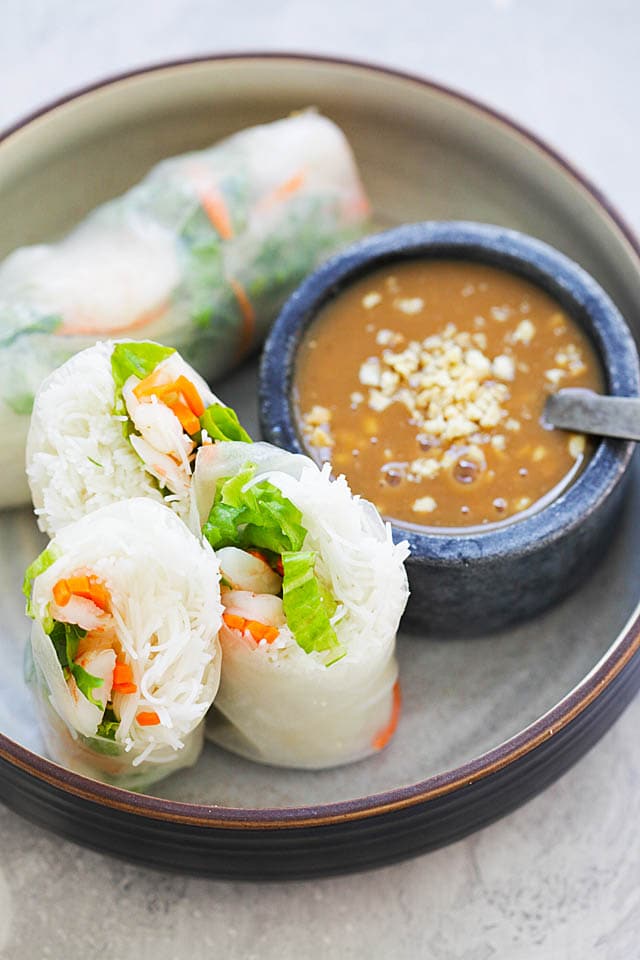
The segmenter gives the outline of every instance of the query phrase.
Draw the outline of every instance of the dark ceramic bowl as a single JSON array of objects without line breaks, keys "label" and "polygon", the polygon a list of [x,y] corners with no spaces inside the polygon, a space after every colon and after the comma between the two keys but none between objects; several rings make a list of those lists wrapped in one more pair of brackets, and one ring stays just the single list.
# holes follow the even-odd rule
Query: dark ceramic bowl
[{"label": "dark ceramic bowl", "polygon": [[[405,626],[442,634],[484,633],[530,617],[567,593],[596,566],[613,534],[634,444],[617,440],[601,440],[578,478],[560,496],[538,511],[500,526],[424,532],[392,524],[394,540],[408,539],[412,551],[408,564],[411,595],[405,618]],[[483,262],[519,274],[549,292],[588,334],[601,360],[608,393],[619,396],[637,396],[639,388],[638,358],[634,342],[618,309],[590,275],[571,260],[543,242],[501,227],[463,222],[426,222],[403,226],[366,239],[331,260],[309,277],[287,302],[267,341],[260,370],[260,412],[263,435],[271,442],[294,452],[306,452],[292,411],[291,388],[297,350],[307,327],[327,301],[356,279],[386,264],[417,258],[453,258]]]}]

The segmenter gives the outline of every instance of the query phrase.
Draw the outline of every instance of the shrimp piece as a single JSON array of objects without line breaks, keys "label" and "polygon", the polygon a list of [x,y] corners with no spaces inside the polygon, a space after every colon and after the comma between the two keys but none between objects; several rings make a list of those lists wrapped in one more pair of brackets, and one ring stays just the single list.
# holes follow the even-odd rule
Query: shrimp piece
[{"label": "shrimp piece", "polygon": [[217,556],[222,576],[234,591],[247,591],[257,594],[278,595],[282,587],[282,578],[269,565],[263,558],[234,547],[225,547],[217,551]]},{"label": "shrimp piece", "polygon": [[269,594],[257,594],[249,591],[239,590],[223,590],[221,596],[222,602],[227,612],[243,618],[248,621],[256,621],[260,623],[278,628],[284,626],[286,622],[282,599]]},{"label": "shrimp piece", "polygon": [[53,586],[50,607],[50,615],[57,621],[76,625],[87,631],[99,629],[111,624],[110,603],[110,595],[104,584],[92,574],[79,571],[69,578],[62,578]]},{"label": "shrimp piece", "polygon": [[[91,651],[76,657],[75,663],[93,676],[103,680],[102,686],[96,687],[92,694],[97,701],[101,703],[104,710],[111,697],[113,682],[113,675],[116,662],[116,652],[112,649],[102,649],[104,650]],[[71,676],[69,683],[76,681]]]},{"label": "shrimp piece", "polygon": [[188,493],[190,485],[190,474],[182,464],[177,463],[172,457],[157,451],[154,447],[141,437],[132,434],[129,439],[132,445],[144,463],[147,471],[158,480],[160,484],[179,496],[183,496]]},{"label": "shrimp piece", "polygon": [[111,622],[111,615],[89,599],[73,595],[64,606],[59,605],[53,600],[50,604],[50,615],[54,620],[64,623],[74,624],[87,631],[97,630]]},{"label": "shrimp piece", "polygon": [[134,388],[140,381],[133,376],[128,379],[123,388],[123,396],[128,414],[136,429],[146,442],[161,454],[170,455],[188,468],[188,457],[194,448],[194,444],[184,431],[179,419],[169,407],[153,396],[141,402],[134,394]]},{"label": "shrimp piece", "polygon": [[115,631],[99,629],[88,633],[80,642],[76,656],[75,663],[91,675],[104,682],[91,691],[91,695],[101,707],[96,706],[80,690],[73,675],[68,677],[67,686],[74,701],[75,710],[83,723],[97,727],[101,720],[112,693],[114,670],[116,663],[116,653],[111,645],[115,639]]},{"label": "shrimp piece", "polygon": [[84,666],[80,659],[88,655],[93,655],[108,650],[115,650],[116,652],[120,649],[120,645],[115,628],[112,625],[107,627],[102,627],[87,632],[85,636],[80,639],[76,656],[76,662]]},{"label": "shrimp piece", "polygon": [[231,590],[222,589],[221,598],[225,608],[223,615],[223,627],[221,633],[221,640],[224,648],[225,639],[241,637],[244,642],[251,646],[264,640],[269,644],[277,640],[286,622],[282,600],[278,597],[268,594],[256,594],[249,591]]}]

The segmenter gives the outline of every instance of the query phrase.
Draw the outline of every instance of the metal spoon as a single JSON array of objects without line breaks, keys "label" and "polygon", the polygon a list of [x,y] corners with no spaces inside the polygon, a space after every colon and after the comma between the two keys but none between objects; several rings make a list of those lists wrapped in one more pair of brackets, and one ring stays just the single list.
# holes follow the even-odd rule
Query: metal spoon
[{"label": "metal spoon", "polygon": [[549,396],[546,402],[542,418],[551,426],[583,433],[640,441],[640,398],[632,398],[604,396],[583,388],[565,388]]}]

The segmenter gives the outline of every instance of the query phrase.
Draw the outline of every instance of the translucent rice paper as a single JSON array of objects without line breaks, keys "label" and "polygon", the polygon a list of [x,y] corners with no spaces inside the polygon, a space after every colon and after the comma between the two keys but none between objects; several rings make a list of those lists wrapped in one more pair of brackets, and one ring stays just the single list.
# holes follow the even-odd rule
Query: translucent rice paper
[{"label": "translucent rice paper", "polygon": [[[171,510],[148,499],[138,498],[105,507],[62,530],[49,546],[58,558],[33,581],[32,599],[36,614],[31,637],[32,666],[29,677],[38,702],[44,738],[50,758],[75,771],[118,786],[139,790],[181,768],[192,765],[200,754],[203,738],[203,719],[213,700],[219,685],[221,657],[218,635],[221,619],[218,565],[211,549],[197,540]],[[138,691],[128,694],[114,694],[121,720],[113,740],[96,734],[102,713],[76,691],[74,699],[51,640],[42,627],[50,613],[53,584],[80,571],[94,574],[110,589],[113,618],[124,656],[132,667]],[[136,718],[141,711],[156,711],[160,725],[140,726]]]},{"label": "translucent rice paper", "polygon": [[[26,468],[39,528],[53,537],[62,527],[107,504],[138,496],[146,496],[160,503],[166,502],[194,528],[189,490],[180,495],[161,492],[157,481],[148,471],[123,428],[123,421],[114,415],[115,391],[111,365],[111,356],[115,341],[99,343],[75,355],[47,378],[37,392],[27,440]],[[177,375],[184,374],[196,387],[206,407],[218,401],[202,378],[176,353],[170,359]]]},{"label": "translucent rice paper", "polygon": [[72,355],[100,339],[111,336],[157,340],[177,348],[208,379],[226,372],[259,343],[284,300],[321,259],[359,234],[369,210],[349,145],[340,130],[329,120],[309,110],[290,118],[243,131],[211,148],[161,162],[136,188],[100,207],[59,243],[19,249],[0,266],[0,422],[3,434],[0,463],[3,479],[0,507],[21,503],[29,499],[21,467],[28,420],[35,394],[43,378]]},{"label": "translucent rice paper", "polygon": [[390,735],[398,705],[397,664],[394,653],[396,631],[409,594],[403,562],[408,553],[407,544],[393,545],[390,531],[371,504],[351,495],[344,476],[331,481],[328,467],[321,472],[309,458],[288,454],[267,444],[226,443],[199,453],[194,480],[196,498],[203,516],[212,502],[217,479],[234,474],[247,463],[257,464],[254,481],[269,480],[302,512],[302,522],[308,532],[302,549],[317,551],[316,568],[340,605],[333,624],[346,656],[326,667],[326,655],[305,652],[285,627],[276,643],[255,643],[224,625],[219,633],[224,656],[221,684],[205,735],[218,744],[255,761],[299,768],[322,768],[355,761],[377,751]]}]

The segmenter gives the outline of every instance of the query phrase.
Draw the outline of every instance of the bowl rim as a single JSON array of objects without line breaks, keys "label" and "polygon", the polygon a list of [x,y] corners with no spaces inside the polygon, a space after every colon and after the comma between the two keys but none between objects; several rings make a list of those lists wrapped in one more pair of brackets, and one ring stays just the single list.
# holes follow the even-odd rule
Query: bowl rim
[{"label": "bowl rim", "polygon": [[[628,396],[640,393],[640,368],[636,347],[627,324],[612,300],[589,273],[567,256],[545,242],[519,231],[492,224],[451,220],[408,223],[363,238],[337,254],[308,276],[288,299],[268,335],[260,366],[259,391],[262,431],[292,453],[308,453],[296,425],[291,390],[296,358],[309,327],[326,304],[368,273],[406,261],[446,259],[474,260],[519,276],[547,291],[579,324],[583,318],[585,330],[593,343],[612,395]],[[635,448],[633,441],[599,440],[596,449],[575,480],[557,498],[520,520],[516,517],[500,526],[443,528],[413,526],[389,520],[395,540],[407,540],[412,548],[407,564],[414,569],[425,563],[456,567],[467,552],[480,567],[499,558],[531,554],[566,537],[603,505],[624,477]]]},{"label": "bowl rim", "polygon": [[[327,804],[274,808],[228,808],[174,801],[142,794],[137,794],[76,774],[40,756],[0,732],[0,759],[47,786],[104,807],[155,821],[184,824],[211,829],[275,830],[314,827],[363,819],[418,806],[501,771],[555,737],[602,695],[640,650],[640,601],[611,645],[589,673],[546,713],[494,748],[450,770],[444,771],[418,782],[367,796]],[[548,159],[552,159],[605,213],[628,243],[640,266],[640,244],[634,232],[602,192],[558,151],[509,116],[464,93],[419,75],[364,60],[303,53],[253,50],[175,59],[117,73],[69,92],[12,123],[0,135],[0,146],[39,119],[81,98],[138,77],[183,67],[232,61],[285,61],[343,66],[413,84],[460,103],[478,115],[514,133]]]}]

